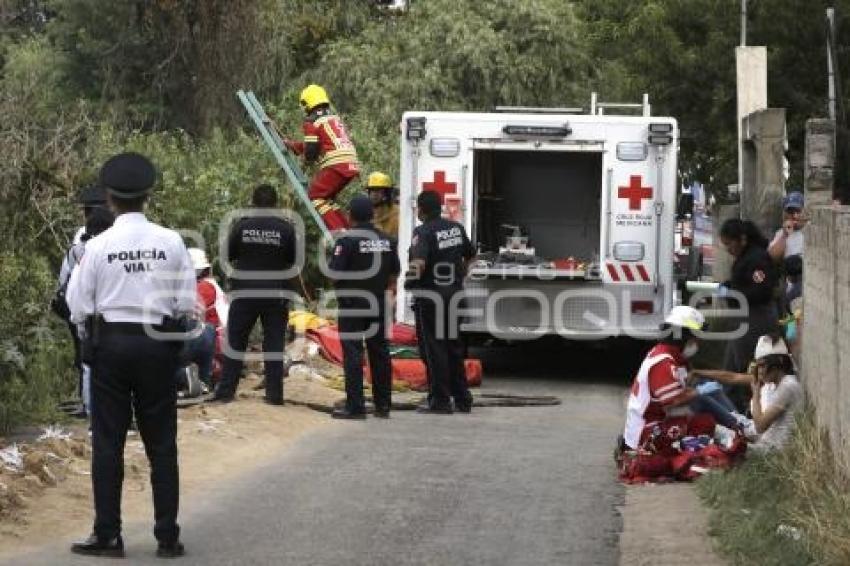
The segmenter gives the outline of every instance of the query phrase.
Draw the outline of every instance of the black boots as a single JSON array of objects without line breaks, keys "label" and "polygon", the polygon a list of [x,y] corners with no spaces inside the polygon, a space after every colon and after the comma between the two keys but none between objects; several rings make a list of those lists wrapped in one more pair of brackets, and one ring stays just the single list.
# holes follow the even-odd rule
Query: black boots
[{"label": "black boots", "polygon": [[91,534],[86,540],[72,544],[71,549],[72,553],[89,556],[120,558],[125,556],[123,541],[120,535],[110,540],[103,540],[99,538],[94,534]]},{"label": "black boots", "polygon": [[353,411],[345,407],[340,407],[334,409],[332,413],[332,417],[336,419],[361,420],[366,419],[366,415],[365,411]]},{"label": "black boots", "polygon": [[185,555],[185,550],[184,546],[180,541],[175,541],[171,543],[159,543],[157,550],[157,557],[164,558],[175,558]]},{"label": "black boots", "polygon": [[[125,556],[123,541],[120,535],[111,540],[103,540],[99,538],[94,534],[91,534],[85,541],[73,543],[71,547],[72,553],[89,556],[116,558],[124,558]],[[157,557],[164,558],[175,558],[185,555],[185,550],[184,546],[180,541],[176,541],[169,543],[159,543],[156,553]]]}]

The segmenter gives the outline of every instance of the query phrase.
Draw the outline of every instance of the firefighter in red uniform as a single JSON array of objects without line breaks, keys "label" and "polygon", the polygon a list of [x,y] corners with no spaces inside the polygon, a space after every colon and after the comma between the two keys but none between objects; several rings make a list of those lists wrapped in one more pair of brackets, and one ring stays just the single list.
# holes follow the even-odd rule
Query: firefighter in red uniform
[{"label": "firefighter in red uniform", "polygon": [[312,179],[307,194],[322,218],[330,231],[348,228],[348,219],[334,200],[337,194],[353,179],[359,175],[359,166],[355,148],[350,140],[343,122],[330,108],[330,102],[326,92],[321,86],[310,84],[301,92],[300,103],[306,115],[303,125],[304,138],[303,143],[285,139],[286,146],[296,154],[303,155],[307,163],[318,162],[319,170]]}]

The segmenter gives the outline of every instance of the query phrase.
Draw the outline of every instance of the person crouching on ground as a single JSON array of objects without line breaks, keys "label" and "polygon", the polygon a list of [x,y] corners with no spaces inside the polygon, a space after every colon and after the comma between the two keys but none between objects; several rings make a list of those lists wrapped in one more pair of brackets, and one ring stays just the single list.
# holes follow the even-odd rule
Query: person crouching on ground
[{"label": "person crouching on ground", "polygon": [[[195,363],[198,368],[198,377],[208,390],[212,388],[213,362],[216,350],[216,339],[220,328],[226,326],[228,310],[227,296],[211,275],[211,265],[205,252],[198,248],[189,248],[188,251],[196,274],[198,299],[202,330],[195,338],[186,342],[184,347],[183,358],[185,363]],[[181,368],[178,372],[178,383],[180,383],[186,368]]]},{"label": "person crouching on ground", "polygon": [[739,428],[740,424],[729,403],[718,396],[720,388],[716,382],[709,382],[692,388],[686,385],[689,360],[698,352],[698,339],[695,333],[701,331],[705,324],[704,316],[694,308],[686,306],[677,306],[672,309],[662,326],[662,331],[666,333],[663,339],[648,352],[631,387],[624,433],[624,443],[626,448],[633,450],[663,451],[674,441],[687,435],[713,434],[716,422],[731,428]]},{"label": "person crouching on ground", "polygon": [[794,427],[794,416],[803,406],[804,395],[802,387],[795,374],[793,362],[785,342],[778,335],[762,335],[758,341],[754,354],[755,362],[752,373],[738,373],[725,371],[703,370],[693,370],[695,375],[717,380],[725,384],[749,386],[752,392],[751,408],[754,431],[749,437],[752,441],[748,448],[757,452],[766,452],[780,448],[786,443]]}]

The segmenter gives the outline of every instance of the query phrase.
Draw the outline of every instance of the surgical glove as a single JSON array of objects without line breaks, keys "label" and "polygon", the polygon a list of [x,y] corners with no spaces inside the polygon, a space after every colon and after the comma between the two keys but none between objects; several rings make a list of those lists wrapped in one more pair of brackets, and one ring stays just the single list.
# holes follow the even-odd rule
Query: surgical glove
[{"label": "surgical glove", "polygon": [[729,292],[729,288],[728,287],[724,285],[720,285],[717,290],[717,295],[720,297],[725,297],[727,296]]},{"label": "surgical glove", "polygon": [[720,384],[715,381],[706,381],[696,386],[695,390],[701,395],[709,395],[717,392],[721,390]]}]

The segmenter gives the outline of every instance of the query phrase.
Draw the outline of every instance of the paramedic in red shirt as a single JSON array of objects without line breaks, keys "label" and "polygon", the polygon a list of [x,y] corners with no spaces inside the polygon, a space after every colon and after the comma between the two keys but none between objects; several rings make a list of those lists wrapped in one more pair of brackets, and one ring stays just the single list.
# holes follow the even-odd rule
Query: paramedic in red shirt
[{"label": "paramedic in red shirt", "polygon": [[721,388],[715,381],[709,381],[692,388],[687,386],[689,358],[693,357],[698,350],[698,340],[695,333],[703,329],[705,324],[704,316],[694,308],[686,306],[673,307],[661,329],[668,333],[646,356],[633,383],[629,397],[624,435],[625,446],[633,451],[641,448],[659,451],[680,437],[687,435],[713,434],[716,421],[730,428],[741,428],[737,417],[723,398],[717,398]]},{"label": "paramedic in red shirt", "polygon": [[188,251],[196,272],[198,300],[203,311],[203,321],[213,326],[217,329],[227,324],[228,302],[226,295],[211,274],[211,265],[205,252],[198,248],[189,248]]},{"label": "paramedic in red shirt", "polygon": [[331,109],[327,92],[320,86],[311,83],[301,92],[300,103],[306,115],[303,125],[304,138],[303,142],[284,140],[287,147],[296,154],[303,155],[307,163],[318,162],[319,171],[313,176],[308,189],[308,196],[330,231],[348,228],[348,219],[334,200],[338,193],[353,179],[359,176],[359,165],[355,148],[342,121]]},{"label": "paramedic in red shirt", "polygon": [[219,334],[226,325],[228,310],[227,296],[211,276],[211,266],[205,252],[198,248],[188,248],[189,255],[196,273],[198,304],[203,324],[203,331],[194,339],[187,342],[185,346],[184,359],[189,362],[194,362],[198,367],[199,378],[208,388],[212,388],[212,379],[215,363],[215,357],[220,351]]}]

